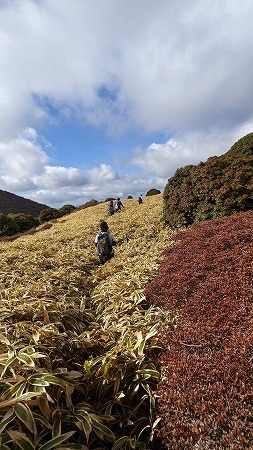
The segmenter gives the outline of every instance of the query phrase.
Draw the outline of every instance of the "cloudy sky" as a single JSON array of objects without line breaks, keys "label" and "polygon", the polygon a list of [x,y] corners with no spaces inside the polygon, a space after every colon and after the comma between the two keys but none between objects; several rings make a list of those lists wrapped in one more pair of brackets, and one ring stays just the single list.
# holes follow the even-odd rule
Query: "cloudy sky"
[{"label": "cloudy sky", "polygon": [[253,35],[252,31],[253,9],[252,0],[88,0],[0,0],[0,189],[58,208],[65,204],[80,205],[91,199],[104,200],[108,197],[144,194],[151,188],[162,189],[178,167],[204,161],[210,156],[223,154],[241,137],[253,130]]}]

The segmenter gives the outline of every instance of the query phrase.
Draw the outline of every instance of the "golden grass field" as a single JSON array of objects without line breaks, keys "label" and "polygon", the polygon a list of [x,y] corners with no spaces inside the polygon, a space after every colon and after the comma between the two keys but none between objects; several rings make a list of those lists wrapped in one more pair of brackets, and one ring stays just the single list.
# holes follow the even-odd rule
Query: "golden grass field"
[{"label": "golden grass field", "polygon": [[[137,200],[124,200],[125,209],[111,217],[106,214],[106,203],[75,212],[58,220],[50,229],[39,232],[33,235],[24,236],[10,243],[0,242],[1,266],[1,287],[2,297],[12,301],[26,299],[26,301],[34,299],[39,300],[59,299],[63,296],[77,297],[79,283],[92,273],[92,277],[98,292],[102,282],[104,291],[108,289],[113,293],[112,282],[116,290],[133,290],[137,288],[143,288],[147,281],[152,277],[162,256],[161,251],[171,243],[171,231],[163,227],[162,216],[162,194],[151,197],[147,197],[142,205],[137,205]],[[97,258],[94,243],[95,236],[101,220],[106,220],[118,243],[115,253],[115,258],[103,267],[97,267]]]},{"label": "golden grass field", "polygon": [[[48,450],[52,448],[109,449],[148,448],[148,441],[153,433],[155,397],[152,388],[155,379],[158,375],[153,359],[156,346],[155,335],[160,323],[173,320],[166,312],[146,304],[142,291],[147,283],[155,277],[157,269],[163,257],[162,251],[172,243],[173,233],[163,225],[162,215],[163,205],[162,194],[144,198],[143,205],[138,205],[137,199],[123,200],[124,209],[110,218],[107,214],[107,204],[103,203],[78,211],[59,219],[48,229],[21,237],[12,242],[0,242],[1,271],[0,276],[0,376],[0,448],[6,450],[15,448]],[[101,220],[106,220],[118,243],[115,249],[115,257],[103,266],[99,264],[94,241]],[[139,424],[140,413],[146,415],[146,420],[142,417]]]},{"label": "golden grass field", "polygon": [[[170,245],[172,238],[172,233],[168,228],[164,228],[162,220],[162,194],[151,197],[147,197],[142,205],[138,205],[136,199],[124,201],[125,209],[111,217],[107,215],[105,203],[75,212],[58,220],[50,229],[39,232],[35,234],[22,237],[10,243],[0,242],[1,266],[1,277],[0,282],[2,303],[8,300],[6,307],[12,309],[23,309],[25,305],[32,310],[40,305],[50,308],[51,302],[65,305],[66,299],[82,302],[84,293],[90,292],[92,286],[94,296],[104,303],[109,302],[119,295],[123,298],[129,296],[137,289],[143,289],[146,283],[155,276],[155,272],[162,257],[162,250]],[[99,228],[99,224],[102,220],[106,220],[118,243],[115,249],[115,257],[103,267],[99,265],[94,242],[95,236]]]}]

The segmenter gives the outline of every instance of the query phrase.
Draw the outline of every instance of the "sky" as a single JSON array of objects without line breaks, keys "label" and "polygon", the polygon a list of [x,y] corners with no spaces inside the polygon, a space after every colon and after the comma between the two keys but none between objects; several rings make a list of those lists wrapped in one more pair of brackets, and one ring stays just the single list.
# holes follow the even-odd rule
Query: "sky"
[{"label": "sky", "polygon": [[253,35],[252,30],[253,0],[92,0],[0,0],[0,189],[58,209],[66,204],[79,206],[92,199],[102,201],[109,197],[122,197],[144,195],[152,188],[163,190],[168,179],[173,176],[177,168],[207,160],[211,156],[223,154],[240,138],[253,130]]}]

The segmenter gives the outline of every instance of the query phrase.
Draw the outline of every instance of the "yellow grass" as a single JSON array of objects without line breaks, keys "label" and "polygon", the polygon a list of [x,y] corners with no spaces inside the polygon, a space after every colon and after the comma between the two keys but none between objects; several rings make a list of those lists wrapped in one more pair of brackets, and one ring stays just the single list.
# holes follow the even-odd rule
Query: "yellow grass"
[{"label": "yellow grass", "polygon": [[[162,250],[170,245],[172,234],[170,230],[163,227],[162,216],[162,194],[146,198],[141,206],[136,199],[124,201],[125,209],[111,217],[107,215],[107,204],[103,203],[74,213],[58,220],[50,229],[20,238],[10,243],[0,243],[1,272],[0,279],[1,300],[15,303],[16,307],[22,306],[24,298],[26,303],[40,300],[50,305],[50,300],[61,302],[67,298],[80,300],[85,292],[87,296],[94,286],[93,296],[100,296],[103,303],[118,295],[124,297],[129,295],[137,289],[143,289],[146,283],[155,276],[155,272],[162,257]],[[101,220],[106,220],[118,243],[115,252],[115,257],[109,262],[103,266],[99,266],[94,241]]]},{"label": "yellow grass", "polygon": [[[124,201],[125,209],[109,218],[106,203],[75,212],[58,220],[49,229],[21,237],[10,243],[0,243],[1,272],[0,278],[0,447],[3,439],[26,439],[43,443],[55,438],[54,431],[55,421],[62,416],[62,439],[82,450],[108,449],[115,441],[115,448],[145,449],[154,432],[155,420],[155,395],[153,391],[158,374],[154,360],[157,354],[157,343],[154,337],[161,322],[173,320],[168,313],[154,307],[149,307],[142,292],[146,284],[155,277],[157,268],[163,257],[162,252],[172,241],[173,233],[162,225],[162,195],[145,198],[143,204],[139,206],[136,199]],[[94,242],[102,220],[107,221],[118,243],[115,249],[115,257],[102,267],[99,262]],[[46,434],[40,423],[48,423]],[[119,447],[122,437],[129,442]],[[2,439],[1,431],[5,429]]]}]

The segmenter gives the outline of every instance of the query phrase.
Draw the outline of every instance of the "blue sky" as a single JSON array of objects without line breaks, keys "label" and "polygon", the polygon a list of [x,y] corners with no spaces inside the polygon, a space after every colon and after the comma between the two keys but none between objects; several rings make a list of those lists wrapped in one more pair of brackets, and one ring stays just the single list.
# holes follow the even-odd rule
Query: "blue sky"
[{"label": "blue sky", "polygon": [[66,204],[81,205],[93,198],[100,200],[110,197],[145,194],[150,188],[162,189],[178,167],[204,161],[210,156],[223,154],[241,137],[253,130],[252,82],[253,76],[252,50],[253,46],[252,22],[253,6],[252,0],[245,0],[239,4],[237,0],[179,0],[71,0],[10,0],[0,2],[0,189],[58,208]]}]

